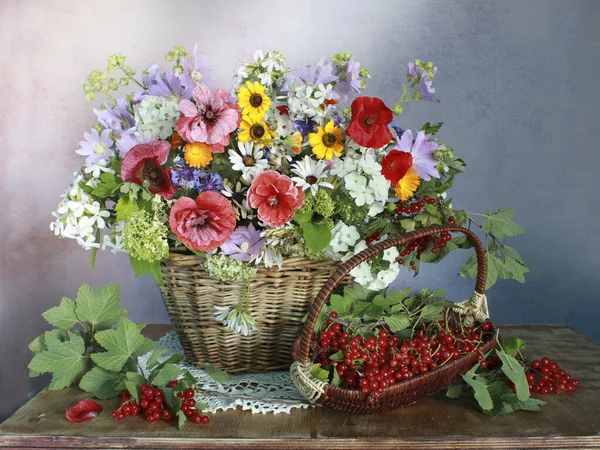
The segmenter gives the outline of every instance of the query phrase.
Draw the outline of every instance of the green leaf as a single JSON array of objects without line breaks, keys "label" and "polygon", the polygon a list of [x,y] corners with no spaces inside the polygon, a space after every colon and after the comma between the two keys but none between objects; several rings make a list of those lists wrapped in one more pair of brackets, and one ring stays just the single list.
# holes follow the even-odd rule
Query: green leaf
[{"label": "green leaf", "polygon": [[501,344],[503,349],[508,355],[512,356],[516,356],[520,349],[524,348],[526,344],[524,340],[520,338],[511,337],[507,338],[501,338]]},{"label": "green leaf", "polygon": [[503,244],[502,246],[501,244],[501,249],[505,256],[514,260],[523,265],[524,265],[524,263],[519,254],[515,249],[507,245]]},{"label": "green leaf", "polygon": [[66,334],[64,331],[57,329],[52,330],[48,331],[41,335],[37,337],[29,344],[28,348],[34,353],[38,353],[47,349],[45,342],[45,337],[47,334],[51,334],[53,339],[56,339],[62,341],[66,340]]},{"label": "green leaf", "polygon": [[95,367],[85,374],[79,383],[79,387],[83,390],[90,393],[100,399],[105,399],[117,396],[125,387],[125,376],[121,373],[117,373],[105,370],[99,367]]},{"label": "green leaf", "polygon": [[130,263],[136,277],[149,273],[154,279],[159,286],[163,286],[164,282],[163,283],[162,273],[160,267],[160,261],[155,261],[151,262],[135,258],[130,255]]},{"label": "green leaf", "polygon": [[183,370],[175,365],[173,364],[167,364],[150,380],[152,384],[159,387],[163,387],[167,385],[171,381],[176,379],[183,374]]},{"label": "green leaf", "polygon": [[491,397],[489,393],[487,383],[483,377],[477,377],[471,378],[463,374],[463,379],[473,390],[475,399],[478,403],[481,408],[485,411],[491,410],[493,407],[493,402]]},{"label": "green leaf", "polygon": [[477,261],[475,253],[471,253],[467,260],[461,268],[459,273],[461,277],[466,278],[475,278],[477,275]]},{"label": "green leaf", "polygon": [[497,348],[496,353],[502,362],[501,370],[514,384],[515,386],[517,397],[522,402],[526,401],[530,396],[528,385],[524,368],[516,358],[498,349]]},{"label": "green leaf", "polygon": [[187,420],[187,417],[186,417],[184,412],[179,409],[177,411],[178,425],[178,429],[181,431]]},{"label": "green leaf", "polygon": [[120,302],[120,287],[116,284],[102,287],[95,292],[89,285],[85,284],[79,288],[76,303],[75,312],[80,321],[90,324],[92,330],[96,331],[112,327],[117,322],[128,313],[126,310],[118,306]]},{"label": "green leaf", "polygon": [[402,303],[408,296],[411,292],[411,288],[409,288],[405,290],[398,290],[386,293],[387,299],[389,303],[389,305],[394,305]]},{"label": "green leaf", "polygon": [[126,372],[126,376],[125,385],[131,396],[139,403],[139,391],[142,384],[146,383],[145,377],[140,374],[136,372]]},{"label": "green leaf", "polygon": [[425,133],[426,134],[430,134],[434,135],[439,131],[443,124],[443,122],[435,123],[437,124],[432,125],[428,122],[423,125],[422,129]]},{"label": "green leaf", "polygon": [[[467,218],[467,212],[463,210],[458,210],[454,212],[455,223],[459,226],[461,226],[466,222]],[[466,240],[470,242],[470,239],[466,238],[467,237],[463,235],[463,236]],[[462,168],[464,171],[464,165],[463,163]]]},{"label": "green leaf", "polygon": [[47,331],[44,335],[44,344],[47,349],[35,354],[28,366],[30,370],[37,374],[48,373],[52,373],[52,379],[48,389],[51,390],[59,390],[73,384],[85,371],[87,367],[87,359],[84,355],[86,350],[85,343],[83,338],[73,333],[68,333],[68,339],[62,339],[55,333]]},{"label": "green leaf", "polygon": [[464,393],[466,386],[466,385],[464,381],[465,380],[459,379],[457,381],[450,385],[446,393],[446,397],[454,399],[460,397]]},{"label": "green leaf", "polygon": [[372,304],[377,307],[382,309],[386,309],[389,307],[390,303],[389,299],[385,296],[381,294],[379,294],[372,300]]},{"label": "green leaf", "polygon": [[330,310],[328,304],[324,304],[316,320],[314,330],[316,331],[320,331],[323,325],[323,324],[329,315]]},{"label": "green leaf", "polygon": [[333,371],[333,375],[332,380],[330,384],[333,386],[337,387],[341,386],[341,379],[338,373],[336,368],[334,366]]},{"label": "green leaf", "polygon": [[469,249],[473,247],[473,243],[472,242],[467,236],[463,235],[459,236],[456,236],[449,241],[455,244],[457,248],[465,249]]},{"label": "green leaf", "polygon": [[444,308],[436,305],[429,304],[424,306],[420,313],[420,320],[426,321],[440,319],[441,317],[441,313]]},{"label": "green leaf", "polygon": [[115,206],[116,218],[117,221],[120,221],[128,219],[132,213],[138,211],[140,208],[137,201],[132,200],[126,195],[120,197]]},{"label": "green leaf", "polygon": [[416,225],[416,221],[411,219],[402,219],[400,222],[400,224],[404,230],[409,231],[411,231],[415,229]]},{"label": "green leaf", "polygon": [[344,354],[342,350],[337,351],[339,352],[334,353],[329,356],[329,359],[333,361],[343,361],[345,358]]},{"label": "green leaf", "polygon": [[303,234],[307,247],[314,253],[319,253],[325,249],[330,243],[332,236],[331,231],[326,224],[310,222],[302,223]]},{"label": "green leaf", "polygon": [[70,299],[66,297],[63,297],[59,306],[51,308],[41,315],[52,325],[63,330],[70,330],[78,321],[75,311],[75,303]]},{"label": "green leaf", "polygon": [[496,282],[498,278],[501,268],[501,262],[495,256],[488,252],[486,253],[487,273],[486,286],[486,290],[491,288]]},{"label": "green leaf", "polygon": [[359,301],[371,300],[377,295],[377,291],[370,290],[355,282],[352,286],[344,286],[344,297],[350,297],[354,302]]},{"label": "green leaf", "polygon": [[360,301],[360,302],[355,303],[353,309],[353,316],[356,317],[360,317],[364,315],[365,311],[371,307],[371,303],[369,302]]},{"label": "green leaf", "polygon": [[146,367],[150,370],[152,370],[155,366],[159,364],[159,358],[163,355],[169,352],[169,350],[165,349],[156,349],[150,356],[148,359]]},{"label": "green leaf", "polygon": [[539,411],[539,407],[545,404],[543,401],[535,399],[531,397],[524,402],[520,401],[512,390],[502,381],[495,381],[489,385],[489,391],[494,403],[494,409],[484,412],[492,417],[504,414],[508,414],[518,410],[535,411]]},{"label": "green leaf", "polygon": [[319,380],[326,383],[329,383],[329,371],[325,369],[321,368],[319,364],[312,364],[310,370],[310,374],[312,375]]},{"label": "green leaf", "polygon": [[208,376],[214,380],[218,382],[223,384],[231,382],[231,377],[228,373],[223,370],[217,369],[212,364],[208,363],[202,363],[203,369],[206,370]]},{"label": "green leaf", "polygon": [[101,199],[109,197],[118,191],[122,183],[119,180],[116,174],[107,172],[103,172],[100,176],[101,181],[97,186],[92,192],[92,196],[93,195]]},{"label": "green leaf", "polygon": [[[149,377],[149,379],[151,379],[156,376],[157,373],[164,367],[168,364],[177,364],[181,362],[185,359],[184,355],[178,354],[173,354],[168,358],[164,361],[156,366],[152,371]],[[194,381],[195,383],[195,378]]]},{"label": "green leaf", "polygon": [[483,212],[487,219],[482,226],[483,231],[488,234],[493,234],[495,237],[500,239],[517,235],[524,233],[525,229],[513,222],[512,218],[514,214],[514,210],[509,208],[503,208],[492,212],[488,211]]},{"label": "green leaf", "polygon": [[518,261],[505,255],[504,259],[495,258],[499,269],[499,276],[504,279],[513,279],[521,283],[525,282],[524,274],[530,271],[528,268]]},{"label": "green leaf", "polygon": [[406,314],[398,314],[396,315],[383,317],[383,319],[389,327],[391,332],[395,333],[405,329],[411,326],[411,322],[410,317]]},{"label": "green leaf", "polygon": [[117,372],[122,370],[125,365],[130,361],[134,361],[140,356],[153,350],[157,344],[154,341],[141,335],[140,331],[144,328],[145,324],[136,324],[127,318],[121,318],[118,323],[117,328],[101,331],[95,334],[95,340],[107,351],[100,353],[92,353],[91,356],[94,362],[104,369]]},{"label": "green leaf", "polygon": [[294,216],[293,217],[293,221],[294,221],[300,224],[309,222],[311,219],[314,213],[312,210],[302,213],[296,212]]},{"label": "green leaf", "polygon": [[345,296],[341,296],[336,294],[332,294],[330,298],[330,307],[331,311],[337,312],[340,316],[347,315],[350,311],[352,304],[352,298]]}]

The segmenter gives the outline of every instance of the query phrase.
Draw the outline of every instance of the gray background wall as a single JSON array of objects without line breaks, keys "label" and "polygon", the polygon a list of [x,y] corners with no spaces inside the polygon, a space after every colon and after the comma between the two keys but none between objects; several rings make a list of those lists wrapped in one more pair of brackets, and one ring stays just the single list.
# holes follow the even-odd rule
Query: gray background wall
[{"label": "gray background wall", "polygon": [[[501,282],[489,292],[493,318],[500,323],[567,323],[598,341],[600,245],[596,231],[599,218],[597,192],[600,131],[600,2],[595,0],[457,0],[349,1],[191,1],[106,0],[101,2],[0,0],[0,228],[1,232],[0,369],[0,421],[26,401],[27,394],[40,389],[48,379],[28,380],[26,368],[30,355],[26,344],[49,327],[40,315],[64,296],[74,297],[77,287],[85,282],[95,287],[111,283],[121,283],[123,303],[134,320],[155,323],[169,321],[157,289],[149,277],[135,279],[125,257],[99,253],[95,272],[88,268],[89,253],[80,249],[75,242],[54,237],[48,227],[53,209],[83,159],[73,152],[93,122],[92,103],[83,102],[82,85],[91,69],[102,69],[107,55],[122,51],[133,67],[142,70],[149,61],[164,62],[162,55],[174,45],[199,46],[211,59],[218,85],[228,86],[237,60],[251,56],[255,48],[278,49],[287,55],[291,66],[313,63],[320,56],[350,50],[373,74],[367,93],[394,104],[407,61],[416,57],[436,62],[439,69],[435,84],[443,103],[410,105],[400,123],[405,127],[418,127],[426,121],[445,121],[441,137],[468,162],[469,172],[458,179],[452,192],[455,206],[476,212],[503,207],[514,207],[516,219],[529,233],[512,240],[532,269],[525,286],[511,281]],[[473,283],[455,275],[466,258],[466,252],[447,259],[441,266],[426,267],[415,281],[404,273],[397,285],[448,287],[450,299],[461,300],[468,296]]]}]

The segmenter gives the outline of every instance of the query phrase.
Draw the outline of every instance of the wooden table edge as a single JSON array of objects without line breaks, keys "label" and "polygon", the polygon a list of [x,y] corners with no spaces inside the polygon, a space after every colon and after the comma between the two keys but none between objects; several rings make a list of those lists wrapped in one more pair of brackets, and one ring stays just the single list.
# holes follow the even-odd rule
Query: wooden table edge
[{"label": "wooden table edge", "polygon": [[[411,449],[472,449],[474,444],[473,437],[442,437],[438,439],[412,438],[363,438],[359,439],[339,438],[295,438],[277,439],[271,438],[243,439],[212,438],[102,437],[100,442],[97,437],[71,436],[33,435],[28,436],[5,434],[0,436],[0,447],[20,449],[27,448],[33,449],[46,448],[78,448],[83,449],[106,448],[124,448],[147,449],[153,448],[176,449],[200,448],[215,449],[227,448],[262,449],[353,449],[361,448],[378,449],[404,448]],[[596,436],[557,436],[535,437],[510,437],[494,437],[476,438],[477,448],[498,449],[600,449],[600,438]]]}]

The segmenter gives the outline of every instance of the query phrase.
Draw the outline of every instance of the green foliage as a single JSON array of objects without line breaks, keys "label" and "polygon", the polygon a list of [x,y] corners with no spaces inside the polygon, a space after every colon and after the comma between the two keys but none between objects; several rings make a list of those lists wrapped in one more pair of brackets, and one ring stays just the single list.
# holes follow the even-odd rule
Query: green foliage
[{"label": "green foliage", "polygon": [[101,199],[104,199],[112,196],[119,192],[122,182],[116,174],[108,172],[105,172],[100,175],[100,182],[93,190],[91,194]]},{"label": "green foliage", "polygon": [[[42,316],[51,324],[57,327],[34,339],[28,347],[35,354],[28,366],[31,378],[49,372],[52,377],[48,390],[58,390],[78,383],[80,388],[101,399],[117,396],[123,389],[127,389],[135,400],[139,399],[139,387],[146,382],[159,386],[172,397],[169,404],[173,411],[179,411],[180,401],[172,392],[180,392],[195,384],[194,376],[175,365],[184,359],[183,355],[175,354],[160,362],[166,351],[162,349],[156,350],[149,356],[147,367],[151,374],[138,373],[138,357],[155,349],[156,343],[140,334],[145,325],[135,323],[125,317],[127,312],[120,306],[119,285],[111,285],[94,290],[87,285],[81,285],[75,301],[64,297],[59,306],[47,310]],[[230,381],[229,375],[209,364],[204,364],[207,374],[222,383]],[[179,379],[178,387],[174,390],[165,386],[173,379]],[[206,408],[206,405],[197,404],[198,409]],[[186,422],[184,415],[179,424]]]},{"label": "green foliage", "polygon": [[[537,411],[545,402],[530,397],[524,366],[522,362],[514,357],[526,343],[520,338],[510,338],[501,340],[503,344],[488,353],[486,357],[498,357],[502,363],[499,367],[489,370],[480,366],[479,361],[464,375],[450,386],[446,395],[450,398],[457,398],[461,396],[472,396],[483,411],[492,417],[513,412],[518,410]],[[508,382],[513,382],[515,391],[508,386]]]},{"label": "green foliage", "polygon": [[164,284],[160,267],[160,260],[152,261],[152,262],[144,260],[138,259],[130,255],[130,263],[136,277],[149,273],[160,287]]},{"label": "green foliage", "polygon": [[332,238],[331,229],[328,225],[322,222],[307,222],[301,224],[304,239],[309,250],[314,253],[317,254],[324,250],[329,244]]},{"label": "green foliage", "polygon": [[513,209],[504,208],[491,212],[486,210],[483,215],[487,220],[483,223],[482,228],[485,233],[493,235],[500,239],[515,236],[524,233],[525,231],[522,227],[511,221],[514,213]]}]

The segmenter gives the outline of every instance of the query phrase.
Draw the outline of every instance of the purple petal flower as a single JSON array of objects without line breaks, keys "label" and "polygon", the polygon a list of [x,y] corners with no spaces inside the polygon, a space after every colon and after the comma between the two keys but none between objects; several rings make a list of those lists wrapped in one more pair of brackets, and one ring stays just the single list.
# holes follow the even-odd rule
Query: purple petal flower
[{"label": "purple petal flower", "polygon": [[286,81],[296,84],[328,84],[340,79],[336,74],[335,76],[336,69],[335,65],[331,62],[322,57],[316,64],[292,71],[286,77]]},{"label": "purple petal flower", "polygon": [[142,76],[142,80],[147,89],[140,89],[134,93],[134,99],[135,103],[139,103],[148,95],[153,95],[167,98],[171,98],[175,97],[179,98],[183,98],[184,88],[177,74],[171,71],[170,72],[160,73],[157,65],[150,65]]},{"label": "purple petal flower", "polygon": [[187,99],[191,98],[194,88],[201,84],[206,84],[210,90],[213,90],[212,82],[212,72],[207,69],[209,58],[203,55],[198,55],[197,47],[195,45],[192,58],[185,58],[181,59],[181,65],[184,70],[179,76],[179,80],[180,80],[185,89],[181,97]]},{"label": "purple petal flower", "polygon": [[197,169],[189,167],[184,167],[186,168],[174,169],[171,174],[172,181],[174,185],[188,189],[198,189],[198,184],[200,180],[201,171]]},{"label": "purple petal flower", "polygon": [[240,226],[235,229],[228,241],[221,245],[221,254],[227,255],[234,259],[248,262],[254,259],[260,252],[264,244],[264,240],[260,235],[260,231],[255,229],[252,223],[248,227]]},{"label": "purple petal flower", "polygon": [[121,133],[120,137],[116,140],[115,144],[119,152],[119,156],[123,157],[136,145],[153,141],[155,137],[149,133],[136,133],[136,127],[131,127]]},{"label": "purple petal flower", "polygon": [[408,63],[408,76],[412,78],[417,78],[418,76],[421,71],[421,67],[418,66],[413,62],[412,61]]},{"label": "purple petal flower", "polygon": [[355,62],[352,56],[346,65],[346,72],[344,80],[336,83],[333,89],[340,97],[340,101],[343,103],[349,103],[349,97],[352,92],[359,93],[363,90],[359,78],[359,71],[360,63],[356,61]]},{"label": "purple petal flower", "polygon": [[438,178],[441,176],[435,166],[439,163],[433,156],[434,151],[438,149],[438,144],[433,141],[427,141],[427,137],[423,131],[419,131],[413,144],[413,134],[411,130],[406,130],[402,135],[397,145],[391,150],[398,150],[411,153],[413,159],[413,163],[417,172],[423,180],[428,181],[431,177]]},{"label": "purple petal flower", "polygon": [[427,72],[424,72],[421,77],[419,84],[418,91],[420,95],[420,100],[432,101],[438,103],[441,101],[435,97],[435,90],[432,86],[432,81],[430,81]]},{"label": "purple petal flower", "polygon": [[96,129],[92,129],[89,133],[84,133],[85,141],[79,142],[80,148],[75,152],[80,155],[87,156],[86,161],[87,165],[99,163],[102,159],[107,163],[110,157],[114,156],[114,153],[112,149],[113,142],[110,136],[110,130],[104,129],[100,135]]},{"label": "purple petal flower", "polygon": [[123,130],[127,130],[135,125],[135,119],[128,109],[128,101],[123,97],[119,97],[117,100],[117,108],[115,109],[110,107],[105,103],[103,109],[95,109],[93,110],[97,117],[99,124],[104,128],[112,131],[113,136],[120,136],[123,132]]},{"label": "purple petal flower", "polygon": [[305,136],[312,132],[316,132],[316,123],[310,119],[305,120],[295,120],[291,122],[295,131],[299,131],[301,134]]},{"label": "purple petal flower", "polygon": [[389,125],[394,131],[395,131],[399,139],[400,138],[401,138],[405,131],[405,130],[400,127],[397,123],[393,122]]},{"label": "purple petal flower", "polygon": [[220,174],[211,172],[205,172],[201,174],[200,179],[197,185],[197,189],[199,193],[207,191],[211,191],[220,192],[224,189],[222,176]]}]

